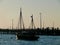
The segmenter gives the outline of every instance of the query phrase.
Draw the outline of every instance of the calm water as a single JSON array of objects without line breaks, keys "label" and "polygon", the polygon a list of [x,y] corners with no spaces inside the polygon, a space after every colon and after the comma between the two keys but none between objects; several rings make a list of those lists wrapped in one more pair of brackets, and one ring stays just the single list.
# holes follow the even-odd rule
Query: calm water
[{"label": "calm water", "polygon": [[4,34],[0,34],[0,45],[60,45],[60,36],[39,36],[41,37],[37,40],[39,41],[27,41],[21,40],[17,40],[15,35],[10,35]]}]

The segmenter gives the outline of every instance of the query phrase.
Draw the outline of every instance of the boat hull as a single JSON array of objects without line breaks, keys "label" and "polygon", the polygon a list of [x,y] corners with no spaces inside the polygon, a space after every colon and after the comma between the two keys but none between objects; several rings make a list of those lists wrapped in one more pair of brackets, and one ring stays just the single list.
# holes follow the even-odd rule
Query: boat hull
[{"label": "boat hull", "polygon": [[18,41],[19,39],[22,40],[38,40],[39,36],[35,35],[27,35],[29,34],[25,35],[19,35],[18,33],[17,37]]}]

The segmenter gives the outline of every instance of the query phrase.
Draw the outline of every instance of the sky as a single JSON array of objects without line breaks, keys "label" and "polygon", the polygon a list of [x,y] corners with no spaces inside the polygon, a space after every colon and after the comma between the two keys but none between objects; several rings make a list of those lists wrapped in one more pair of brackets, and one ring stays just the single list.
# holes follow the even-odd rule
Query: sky
[{"label": "sky", "polygon": [[42,26],[47,27],[52,27],[54,22],[54,27],[59,27],[60,29],[60,0],[0,0],[0,28],[11,28],[12,24],[12,18],[13,20],[13,24],[14,28],[16,28],[19,20],[20,10],[21,7],[22,9],[22,14],[24,22],[24,24],[26,28],[29,27],[29,26],[31,22],[31,17],[30,17],[33,13],[34,23],[36,27],[39,27],[40,25],[40,12],[42,16]]}]

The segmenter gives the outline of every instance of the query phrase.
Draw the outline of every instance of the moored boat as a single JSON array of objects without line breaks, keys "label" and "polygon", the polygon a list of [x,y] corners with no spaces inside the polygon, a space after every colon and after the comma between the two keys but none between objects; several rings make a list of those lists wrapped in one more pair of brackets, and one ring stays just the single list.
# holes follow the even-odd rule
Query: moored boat
[{"label": "moored boat", "polygon": [[18,34],[16,35],[18,40],[38,40],[39,36],[35,34],[31,33],[24,33],[22,34]]}]

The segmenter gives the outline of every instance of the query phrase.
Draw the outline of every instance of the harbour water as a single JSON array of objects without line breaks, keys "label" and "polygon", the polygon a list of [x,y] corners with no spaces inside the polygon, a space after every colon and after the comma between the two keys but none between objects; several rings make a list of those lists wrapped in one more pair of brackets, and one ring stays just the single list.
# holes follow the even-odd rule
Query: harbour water
[{"label": "harbour water", "polygon": [[16,39],[16,35],[4,34],[0,34],[0,45],[60,45],[60,36],[40,36],[40,39],[39,37],[38,41],[30,41],[22,40],[18,40]]}]

